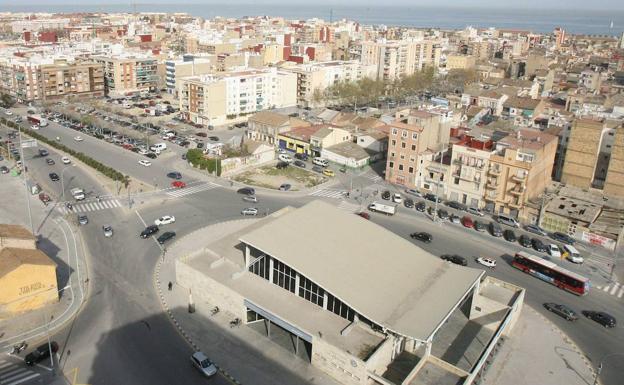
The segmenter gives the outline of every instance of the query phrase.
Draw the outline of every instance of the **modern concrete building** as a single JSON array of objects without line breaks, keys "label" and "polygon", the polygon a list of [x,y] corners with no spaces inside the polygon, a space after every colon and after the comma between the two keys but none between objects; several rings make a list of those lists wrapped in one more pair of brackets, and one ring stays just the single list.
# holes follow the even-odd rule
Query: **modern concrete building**
[{"label": "modern concrete building", "polygon": [[[205,239],[205,247],[179,251],[185,257],[176,262],[176,282],[192,291],[201,301],[215,306],[268,337],[267,344],[276,344],[325,372],[343,384],[472,384],[481,374],[481,369],[501,336],[509,335],[523,305],[524,289],[485,275],[483,271],[447,263],[383,228],[321,201],[314,201],[299,209],[286,208],[259,220],[235,221],[221,226],[213,240]],[[208,227],[203,234],[215,234]]]},{"label": "modern concrete building", "polygon": [[43,100],[53,100],[67,96],[86,97],[103,97],[105,92],[104,81],[104,73],[102,64],[91,61],[77,62],[69,62],[65,60],[57,60],[52,64],[42,65],[40,68],[40,81],[41,87],[40,98]]},{"label": "modern concrete building", "polygon": [[150,56],[116,55],[110,56],[98,56],[93,59],[104,66],[104,73],[105,89],[106,95],[113,97],[119,97],[138,94],[144,92],[151,92],[158,89],[159,80],[157,59]]},{"label": "modern concrete building", "polygon": [[212,58],[192,58],[189,60],[169,60],[165,62],[166,74],[166,88],[168,93],[177,96],[181,78],[189,76],[194,76],[206,74],[213,72],[213,68],[214,64]]}]

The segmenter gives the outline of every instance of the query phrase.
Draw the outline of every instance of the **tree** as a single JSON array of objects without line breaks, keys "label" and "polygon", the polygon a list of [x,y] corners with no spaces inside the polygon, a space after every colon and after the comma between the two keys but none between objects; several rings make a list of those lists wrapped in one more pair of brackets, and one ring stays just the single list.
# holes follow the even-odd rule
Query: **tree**
[{"label": "tree", "polygon": [[10,95],[3,93],[0,96],[0,101],[2,105],[4,108],[8,108],[12,107],[15,103],[15,101]]}]

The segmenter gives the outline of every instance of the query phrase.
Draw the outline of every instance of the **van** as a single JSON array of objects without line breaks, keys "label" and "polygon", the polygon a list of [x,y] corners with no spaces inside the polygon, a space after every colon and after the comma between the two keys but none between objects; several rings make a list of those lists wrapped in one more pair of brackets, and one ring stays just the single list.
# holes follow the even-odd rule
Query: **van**
[{"label": "van", "polygon": [[329,164],[329,162],[325,159],[319,157],[315,157],[313,160],[313,164],[323,167],[327,167]]},{"label": "van", "polygon": [[151,151],[156,152],[158,153],[167,149],[167,147],[166,143],[157,143],[153,145],[150,148]]},{"label": "van", "polygon": [[507,215],[503,214],[498,214],[497,219],[499,223],[513,227],[519,228],[520,226],[518,222],[513,218]]},{"label": "van", "polygon": [[565,254],[566,252],[567,254],[566,258],[571,262],[580,264],[584,262],[584,260],[580,253],[576,248],[571,245],[564,244],[562,247]]}]

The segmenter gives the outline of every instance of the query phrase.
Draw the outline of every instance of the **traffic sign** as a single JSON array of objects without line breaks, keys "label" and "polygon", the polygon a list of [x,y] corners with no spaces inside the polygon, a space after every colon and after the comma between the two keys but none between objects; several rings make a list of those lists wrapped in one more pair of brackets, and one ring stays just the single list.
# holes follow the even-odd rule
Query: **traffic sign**
[{"label": "traffic sign", "polygon": [[28,139],[30,140],[25,140],[21,142],[21,146],[22,148],[26,148],[37,147],[37,141],[34,139]]}]

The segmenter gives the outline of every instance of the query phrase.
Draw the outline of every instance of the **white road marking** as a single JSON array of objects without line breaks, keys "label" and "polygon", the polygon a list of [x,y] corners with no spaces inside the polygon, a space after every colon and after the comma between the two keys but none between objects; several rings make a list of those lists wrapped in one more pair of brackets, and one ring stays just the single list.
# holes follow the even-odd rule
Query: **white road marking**
[{"label": "white road marking", "polygon": [[623,285],[620,289],[619,293],[617,295],[618,298],[622,298],[622,297],[624,294],[624,287]]},{"label": "white road marking", "polygon": [[604,292],[608,292],[608,291],[610,287],[611,286],[605,286],[603,289]]},{"label": "white road marking", "polygon": [[27,371],[27,369],[19,367],[15,368],[14,366],[11,366],[7,368],[4,369],[9,369],[1,373],[0,374],[0,384],[6,378],[8,378],[15,375],[16,373],[25,372]]},{"label": "white road marking", "polygon": [[614,295],[619,287],[619,283],[614,284],[611,290],[610,295]]},{"label": "white road marking", "polygon": [[317,196],[322,197],[341,199],[346,193],[346,191],[342,190],[326,189],[319,189],[307,195],[313,196]]},{"label": "white road marking", "polygon": [[16,381],[11,382],[6,384],[7,385],[17,385],[29,380],[33,379],[40,376],[40,374],[38,373],[34,373],[29,376],[23,378]]},{"label": "white road marking", "polygon": [[190,187],[180,188],[180,189],[167,192],[166,194],[172,197],[181,197],[189,195],[196,193],[213,189],[220,186],[210,182],[208,182],[203,184]]}]

